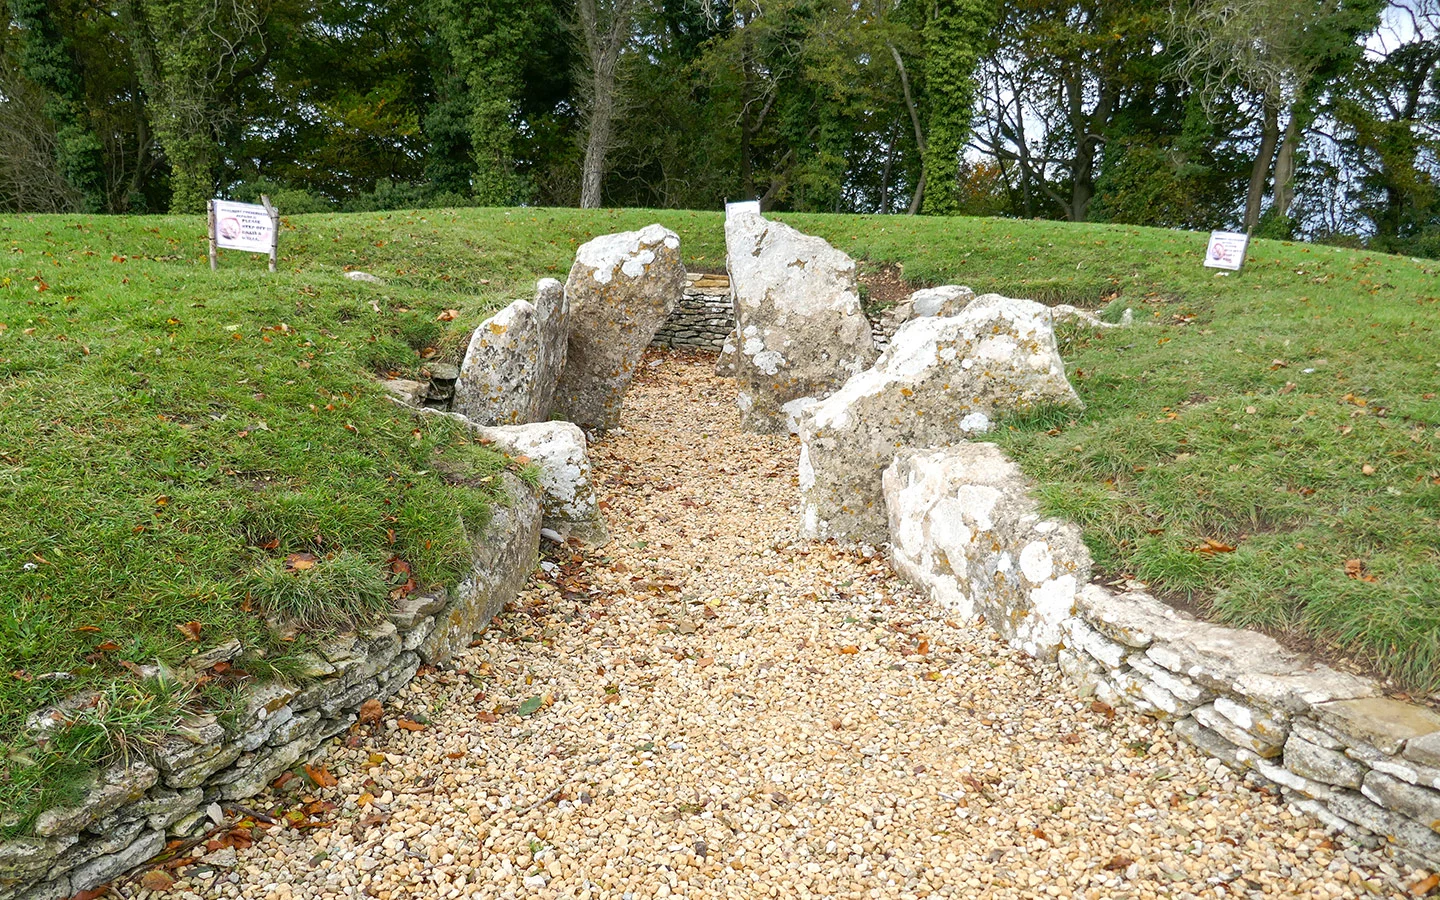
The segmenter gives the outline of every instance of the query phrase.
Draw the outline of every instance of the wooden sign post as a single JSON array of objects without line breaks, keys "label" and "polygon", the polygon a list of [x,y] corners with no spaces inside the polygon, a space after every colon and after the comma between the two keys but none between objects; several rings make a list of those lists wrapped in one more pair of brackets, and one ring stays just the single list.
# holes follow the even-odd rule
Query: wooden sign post
[{"label": "wooden sign post", "polygon": [[262,204],[249,204],[220,200],[211,200],[208,205],[209,255],[212,270],[218,268],[217,248],[268,254],[270,272],[276,271],[278,248],[279,213],[266,195],[261,195]]}]

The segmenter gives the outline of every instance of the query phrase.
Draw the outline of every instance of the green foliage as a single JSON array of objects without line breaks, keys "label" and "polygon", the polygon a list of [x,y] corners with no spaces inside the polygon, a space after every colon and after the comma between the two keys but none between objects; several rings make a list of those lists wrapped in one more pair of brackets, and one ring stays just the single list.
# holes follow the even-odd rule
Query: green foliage
[{"label": "green foliage", "polygon": [[998,10],[997,4],[988,0],[932,0],[929,17],[924,26],[926,91],[927,100],[925,166],[928,177],[924,207],[927,213],[943,215],[956,213],[958,205],[958,177],[961,153],[969,137],[975,91],[973,77],[977,63],[987,48]]}]

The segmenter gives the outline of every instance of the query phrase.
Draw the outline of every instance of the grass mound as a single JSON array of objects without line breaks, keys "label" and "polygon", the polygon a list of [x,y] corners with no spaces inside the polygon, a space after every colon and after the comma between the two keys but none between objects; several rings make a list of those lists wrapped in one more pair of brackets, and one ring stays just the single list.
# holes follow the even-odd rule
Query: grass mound
[{"label": "grass mound", "polygon": [[[197,704],[220,705],[244,675],[282,674],[315,630],[372,617],[399,581],[392,559],[405,560],[420,587],[453,581],[468,561],[462,517],[474,526],[494,500],[482,487],[504,464],[446,419],[415,419],[384,400],[371,375],[419,372],[430,358],[456,361],[468,330],[510,297],[530,297],[536,277],[564,277],[579,242],[658,221],[679,232],[688,264],[699,270],[724,266],[721,215],[671,211],[468,210],[287,217],[277,275],[265,274],[263,258],[227,253],[217,274],[207,269],[200,218],[0,217],[0,582],[0,735],[21,735],[28,714],[67,697],[91,697],[65,738],[40,749],[17,741],[0,764],[0,824],[14,824],[63,795],[66,779],[107,755],[137,747]],[[1257,241],[1244,274],[1218,277],[1200,266],[1205,236],[1149,229],[976,219],[792,215],[781,217],[875,265],[897,265],[911,282],[947,283],[1137,315],[1133,329],[1064,335],[1068,373],[1088,407],[1083,415],[1036,415],[1008,422],[996,436],[1036,480],[1051,512],[1081,521],[1101,570],[1135,577],[1226,622],[1253,626],[1359,656],[1417,692],[1440,689],[1440,314],[1434,263],[1324,247]],[[234,674],[191,688],[152,674],[233,637],[249,648]],[[384,278],[383,286],[343,278],[350,267]],[[266,616],[300,630],[268,627]]]}]

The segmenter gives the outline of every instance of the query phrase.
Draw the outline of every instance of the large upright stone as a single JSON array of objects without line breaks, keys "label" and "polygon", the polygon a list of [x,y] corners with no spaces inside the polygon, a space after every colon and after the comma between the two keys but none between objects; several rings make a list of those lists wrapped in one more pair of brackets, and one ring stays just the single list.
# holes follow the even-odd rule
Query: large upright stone
[{"label": "large upright stone", "polygon": [[759,433],[795,432],[800,407],[830,395],[850,378],[870,366],[877,356],[869,324],[860,307],[854,260],[820,238],[806,235],[782,223],[770,221],[755,213],[742,213],[726,218],[727,261],[735,302],[737,337],[736,376],[742,428]]},{"label": "large upright stone", "polygon": [[624,396],[643,353],[680,298],[685,287],[685,271],[680,256],[678,235],[655,223],[639,231],[601,236],[579,247],[565,288],[570,304],[570,330],[566,361],[555,398],[555,413],[585,428],[604,430],[618,425]]},{"label": "large upright stone", "polygon": [[542,495],[543,515],[542,525],[566,536],[574,536],[588,543],[599,544],[606,540],[607,533],[594,489],[584,432],[572,423],[558,421],[512,426],[474,428],[475,433],[494,448],[514,457],[523,457],[536,466]]},{"label": "large upright stone", "polygon": [[538,281],[535,301],[517,300],[480,325],[472,334],[455,389],[453,409],[479,425],[517,425],[547,420],[553,404],[557,381],[565,363],[569,314],[564,287],[557,280],[548,278]]},{"label": "large upright stone", "polygon": [[993,444],[962,442],[945,449],[901,451],[882,475],[891,539],[891,559],[897,571],[927,592],[934,600],[968,618],[980,613],[1005,641],[1033,657],[1052,659],[1063,642],[1062,623],[1075,612],[1077,591],[1091,578],[1091,559],[1078,526],[1068,522],[1044,519],[1018,466]]},{"label": "large upright stone", "polygon": [[881,543],[887,539],[886,516],[881,494],[881,473],[901,449],[944,447],[989,429],[994,414],[1048,405],[1083,406],[1065,376],[1046,308],[1038,303],[990,294],[975,298],[959,315],[945,318],[919,317],[903,325],[875,366],[850,379],[836,394],[805,408],[800,424],[801,454],[799,462],[805,533],[814,538],[832,537]]},{"label": "large upright stone", "polygon": [[494,504],[491,520],[472,541],[472,570],[451,593],[451,600],[439,616],[434,630],[419,648],[419,654],[427,664],[447,663],[454,655],[470,645],[472,639],[521,589],[535,566],[538,555],[542,512],[540,492],[507,471],[501,475],[509,504]]}]

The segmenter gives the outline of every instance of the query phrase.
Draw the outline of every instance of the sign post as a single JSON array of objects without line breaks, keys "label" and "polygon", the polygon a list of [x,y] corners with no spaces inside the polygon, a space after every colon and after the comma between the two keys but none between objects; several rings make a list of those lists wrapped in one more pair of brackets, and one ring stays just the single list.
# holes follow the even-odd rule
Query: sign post
[{"label": "sign post", "polygon": [[1220,231],[1214,231],[1210,235],[1204,262],[1205,267],[1238,272],[1242,269],[1247,253],[1250,236],[1249,232],[1243,233]]},{"label": "sign post", "polygon": [[220,200],[211,200],[209,204],[210,258],[212,270],[218,266],[216,248],[266,254],[269,259],[269,271],[276,271],[278,247],[279,214],[266,195],[261,195],[262,204],[249,204]]}]

